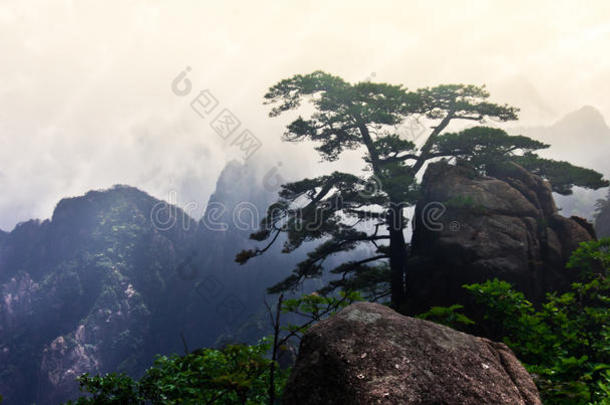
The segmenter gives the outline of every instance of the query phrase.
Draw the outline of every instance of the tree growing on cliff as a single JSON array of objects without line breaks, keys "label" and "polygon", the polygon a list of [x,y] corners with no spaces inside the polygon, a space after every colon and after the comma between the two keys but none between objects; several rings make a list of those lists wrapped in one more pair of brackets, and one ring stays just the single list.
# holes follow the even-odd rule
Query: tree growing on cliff
[{"label": "tree growing on cliff", "polygon": [[199,349],[184,355],[158,356],[152,367],[148,368],[140,379],[136,380],[123,373],[110,373],[92,376],[86,373],[77,378],[81,389],[84,395],[74,401],[68,401],[65,405],[76,405],[95,404],[99,405],[146,404],[225,404],[229,405],[248,404],[264,404],[268,402],[268,395],[272,391],[274,396],[280,396],[288,376],[286,370],[277,370],[270,389],[270,361],[265,356],[271,346],[268,342],[263,341],[258,344],[250,346],[240,344],[227,346],[220,350],[207,348]]},{"label": "tree growing on cliff", "polygon": [[[372,244],[375,254],[361,260],[347,262],[330,271],[341,277],[330,282],[321,292],[327,293],[337,288],[360,289],[389,281],[389,291],[373,289],[370,296],[375,299],[390,293],[392,306],[400,310],[405,300],[405,275],[408,252],[404,234],[407,223],[404,213],[405,208],[414,205],[418,196],[418,176],[430,160],[445,158],[473,165],[483,172],[489,166],[519,157],[543,175],[557,169],[558,162],[547,161],[546,165],[532,152],[549,146],[525,137],[511,137],[502,130],[480,127],[450,134],[445,132],[453,121],[483,122],[488,119],[503,121],[516,120],[518,109],[488,102],[489,95],[485,88],[472,85],[443,85],[410,91],[400,85],[365,82],[351,84],[336,76],[317,71],[306,75],[296,75],[271,87],[265,97],[267,104],[274,104],[269,116],[274,117],[291,110],[308,111],[300,108],[303,100],[310,100],[314,110],[305,118],[300,116],[287,126],[283,139],[288,142],[313,141],[319,145],[315,147],[324,161],[336,161],[345,150],[362,150],[366,176],[336,171],[327,175],[283,185],[277,202],[270,206],[258,232],[252,234],[251,239],[267,243],[262,247],[240,252],[235,260],[242,264],[268,250],[282,234],[286,235],[283,252],[290,253],[308,242],[317,240],[321,242],[294,270],[292,275],[268,290],[272,293],[293,289],[308,278],[319,277],[324,270],[324,262],[330,255],[355,249],[359,244]],[[563,182],[557,190],[568,194],[573,183],[599,187],[601,175],[570,166],[572,175],[559,179]],[[420,145],[397,134],[409,118],[421,118],[430,123],[429,132]]]}]

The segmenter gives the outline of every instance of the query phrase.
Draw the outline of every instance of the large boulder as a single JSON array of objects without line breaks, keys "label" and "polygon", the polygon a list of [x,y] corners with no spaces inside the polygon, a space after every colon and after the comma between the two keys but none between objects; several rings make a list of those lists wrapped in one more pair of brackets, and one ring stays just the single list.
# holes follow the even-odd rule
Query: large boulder
[{"label": "large boulder", "polygon": [[543,299],[546,292],[565,289],[574,279],[576,272],[565,269],[565,263],[578,243],[596,238],[592,226],[583,219],[575,217],[567,218],[560,215],[554,202],[550,184],[515,164],[497,171],[492,176],[479,176],[470,169],[439,162],[429,166],[423,178],[422,187],[423,196],[416,206],[410,260],[407,268],[408,314],[425,312],[432,305],[449,305],[465,300],[462,284],[480,282],[495,278],[503,279],[512,283],[535,303]]},{"label": "large boulder", "polygon": [[384,306],[372,303],[354,303],[336,315],[313,326],[305,335],[301,344],[298,358],[285,390],[284,403],[297,405],[302,404],[477,404],[541,404],[536,385],[508,347],[503,344],[466,334],[432,322],[403,316]]}]

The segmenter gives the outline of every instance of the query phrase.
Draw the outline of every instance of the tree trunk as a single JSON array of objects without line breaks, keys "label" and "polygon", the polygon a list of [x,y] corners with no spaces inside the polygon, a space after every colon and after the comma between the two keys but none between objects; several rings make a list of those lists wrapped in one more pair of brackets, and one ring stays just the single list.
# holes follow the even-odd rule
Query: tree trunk
[{"label": "tree trunk", "polygon": [[283,299],[284,295],[282,293],[278,300],[276,311],[276,316],[274,322],[272,314],[271,314],[274,331],[274,340],[273,345],[272,356],[270,364],[270,379],[268,391],[269,397],[269,404],[274,405],[276,401],[275,394],[275,371],[277,359],[278,342],[280,331],[280,317]]},{"label": "tree trunk", "polygon": [[[391,279],[390,283],[391,291],[391,305],[395,310],[400,311],[405,302],[406,293],[405,282],[405,278],[407,255],[406,245],[403,232],[404,226],[404,217],[401,203],[395,203],[397,200],[390,195],[391,202],[387,215],[387,223],[390,236],[390,257]],[[379,156],[368,129],[365,125],[360,125],[359,128],[363,138],[363,141],[369,153],[372,168],[375,175],[379,178],[383,178],[384,174],[379,160]],[[448,119],[445,119],[435,131],[438,133],[449,123]],[[413,172],[416,174],[419,168]]]},{"label": "tree trunk", "polygon": [[407,257],[407,253],[406,244],[403,231],[404,227],[404,219],[402,209],[399,205],[392,205],[388,212],[388,228],[390,236],[390,261],[391,279],[390,283],[391,293],[391,306],[398,311],[402,310],[404,305],[406,296],[405,290],[405,277]]}]

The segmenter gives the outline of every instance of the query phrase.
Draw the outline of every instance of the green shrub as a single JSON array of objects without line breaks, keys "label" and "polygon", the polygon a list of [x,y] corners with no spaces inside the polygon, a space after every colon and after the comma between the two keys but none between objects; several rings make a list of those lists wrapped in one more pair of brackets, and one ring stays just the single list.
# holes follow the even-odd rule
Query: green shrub
[{"label": "green shrub", "polygon": [[[610,263],[610,238],[597,241],[582,243],[572,256],[567,267],[581,272],[579,282],[573,283],[570,290],[564,293],[550,293],[540,308],[535,308],[521,292],[515,291],[509,283],[495,279],[482,283],[463,286],[474,296],[476,303],[484,308],[484,314],[477,324],[480,332],[486,336],[503,340],[514,352],[534,378],[545,404],[610,404],[610,281],[607,276]],[[459,329],[459,317],[455,313],[459,305],[443,309],[435,308],[421,316],[437,320],[432,315],[450,320]]]},{"label": "green shrub", "polygon": [[417,316],[418,318],[427,320],[454,328],[459,329],[465,326],[475,324],[475,322],[462,313],[460,313],[464,307],[458,304],[456,304],[449,307],[434,306],[428,311]]},{"label": "green shrub", "polygon": [[[85,404],[188,404],[264,404],[268,402],[269,370],[270,360],[264,357],[269,348],[269,344],[265,342],[257,345],[230,345],[222,350],[210,349],[201,349],[184,356],[173,355],[157,357],[153,367],[149,368],[139,382],[124,374],[109,373],[103,376],[91,376],[85,374],[78,378],[81,390],[88,395],[67,403],[80,405]],[[282,392],[289,370],[280,370],[275,376],[275,388],[278,396]]]}]

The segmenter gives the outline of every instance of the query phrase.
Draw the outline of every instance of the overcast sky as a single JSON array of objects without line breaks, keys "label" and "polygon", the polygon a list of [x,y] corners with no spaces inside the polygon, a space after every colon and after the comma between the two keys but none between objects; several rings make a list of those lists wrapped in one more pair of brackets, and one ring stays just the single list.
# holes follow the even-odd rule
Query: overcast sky
[{"label": "overcast sky", "polygon": [[[610,55],[610,2],[514,1],[445,2],[381,1],[308,2],[100,1],[0,1],[0,229],[9,230],[18,222],[34,217],[49,218],[58,199],[119,183],[133,185],[165,200],[174,189],[179,203],[195,200],[203,207],[224,164],[235,156],[235,149],[210,129],[210,119],[197,116],[188,104],[199,91],[207,88],[219,102],[219,108],[229,108],[247,128],[263,142],[256,156],[264,172],[281,161],[284,177],[328,170],[307,146],[282,145],[279,139],[288,118],[267,118],[268,108],[261,103],[266,88],[289,75],[322,69],[351,81],[372,80],[403,84],[410,88],[455,82],[487,85],[494,101],[510,103],[522,108],[522,125],[547,124],[584,105],[596,106],[606,118],[610,116]],[[171,91],[171,81],[188,66],[193,93],[182,98]]]}]

